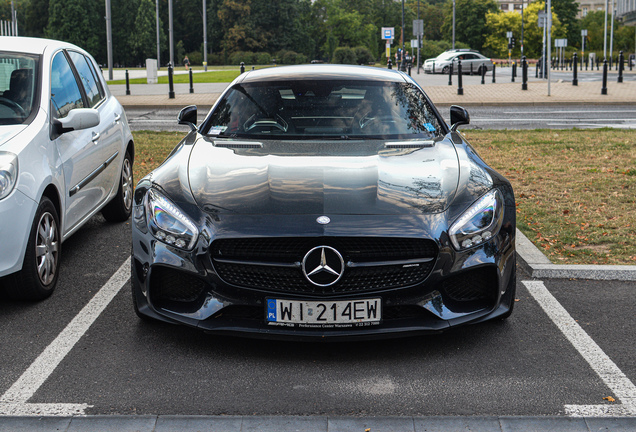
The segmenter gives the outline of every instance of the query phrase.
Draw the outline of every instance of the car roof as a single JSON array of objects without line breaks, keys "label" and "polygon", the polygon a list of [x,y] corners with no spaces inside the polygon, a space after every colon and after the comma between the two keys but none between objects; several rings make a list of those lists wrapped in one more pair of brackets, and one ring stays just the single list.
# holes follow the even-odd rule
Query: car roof
[{"label": "car roof", "polygon": [[27,37],[5,36],[0,36],[0,46],[2,51],[26,53],[31,54],[43,54],[47,48],[67,48],[80,49],[80,48],[72,44],[66,42],[48,39]]},{"label": "car roof", "polygon": [[253,82],[274,81],[297,80],[350,80],[373,81],[383,81],[404,82],[405,78],[401,72],[378,67],[343,65],[321,64],[311,64],[309,65],[281,66],[266,68],[248,72],[242,75],[240,81],[246,83]]}]

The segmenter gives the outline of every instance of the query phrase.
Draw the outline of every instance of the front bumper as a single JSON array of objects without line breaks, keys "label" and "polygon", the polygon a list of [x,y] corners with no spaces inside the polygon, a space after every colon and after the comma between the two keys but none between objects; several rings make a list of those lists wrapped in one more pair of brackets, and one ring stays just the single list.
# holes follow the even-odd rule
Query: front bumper
[{"label": "front bumper", "polygon": [[[453,251],[444,232],[438,233],[438,253],[431,270],[422,282],[389,289],[341,293],[297,293],[232,285],[218,275],[210,251],[210,244],[201,237],[197,246],[189,253],[159,242],[138,226],[133,226],[132,290],[140,313],[159,320],[188,325],[211,333],[286,339],[366,339],[439,332],[458,325],[483,321],[505,314],[514,300],[515,273],[514,228],[503,226],[498,235],[482,246],[460,253]],[[245,238],[264,234],[273,237],[332,237],[356,232],[358,236],[420,237],[424,232],[421,227],[430,224],[414,224],[413,217],[372,217],[334,216],[329,232],[310,231],[302,219],[314,221],[317,215],[262,217],[259,225],[270,229],[266,232],[236,231],[235,227],[255,226],[242,217],[218,230],[214,238]],[[306,328],[271,325],[266,322],[266,298],[280,298],[294,300],[357,300],[371,297],[382,298],[383,320],[378,324],[364,327]],[[463,289],[481,290],[482,295],[472,299],[459,298]]]},{"label": "front bumper", "polygon": [[1,246],[0,255],[0,277],[16,272],[21,270],[29,236],[38,204],[34,201],[26,196],[16,188],[9,196],[0,201],[0,242]]}]

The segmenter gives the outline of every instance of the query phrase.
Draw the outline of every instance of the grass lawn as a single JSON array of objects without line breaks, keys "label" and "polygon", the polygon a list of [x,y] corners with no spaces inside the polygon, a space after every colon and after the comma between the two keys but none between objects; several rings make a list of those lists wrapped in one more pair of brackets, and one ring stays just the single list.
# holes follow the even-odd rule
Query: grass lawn
[{"label": "grass lawn", "polygon": [[[636,134],[630,130],[597,129],[593,130],[526,130],[488,131],[466,130],[465,135],[483,158],[512,182],[517,200],[517,227],[555,263],[580,264],[636,264]],[[185,134],[172,132],[142,132],[135,132],[136,154],[134,169],[135,179],[140,179],[161,163]]]}]

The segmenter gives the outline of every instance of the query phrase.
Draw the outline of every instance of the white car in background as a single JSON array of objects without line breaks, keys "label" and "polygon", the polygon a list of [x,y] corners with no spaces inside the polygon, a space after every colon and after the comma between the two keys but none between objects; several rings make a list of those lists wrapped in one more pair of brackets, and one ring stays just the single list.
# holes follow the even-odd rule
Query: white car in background
[{"label": "white car in background", "polygon": [[132,209],[134,143],[123,108],[110,93],[95,61],[87,52],[72,44],[52,40],[16,37],[0,37],[0,290],[10,298],[36,300],[48,297],[55,288],[59,272],[62,243],[100,210],[107,221],[115,222],[128,220]]},{"label": "white car in background", "polygon": [[474,50],[466,49],[456,49],[443,52],[438,57],[425,60],[424,65],[424,73],[437,73],[448,74],[451,63],[454,70],[453,74],[457,74],[458,59],[462,62],[462,74],[467,74],[474,73],[481,75],[483,68],[488,72],[493,70],[493,61]]}]

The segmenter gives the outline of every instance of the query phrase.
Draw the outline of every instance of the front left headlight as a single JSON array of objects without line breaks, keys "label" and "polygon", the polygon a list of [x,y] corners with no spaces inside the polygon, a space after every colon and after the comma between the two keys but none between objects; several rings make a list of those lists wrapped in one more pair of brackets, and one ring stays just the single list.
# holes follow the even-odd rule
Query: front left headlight
[{"label": "front left headlight", "polygon": [[17,182],[18,174],[18,156],[9,152],[0,152],[0,200],[5,198],[11,193]]},{"label": "front left headlight", "polygon": [[497,234],[502,225],[504,210],[503,212],[504,201],[501,192],[494,188],[479,199],[467,210],[462,215],[450,228],[449,234],[454,247],[457,251],[468,249],[479,245],[489,240]]},{"label": "front left headlight", "polygon": [[181,249],[189,250],[193,248],[199,236],[199,231],[195,224],[170,200],[155,190],[151,189],[147,192],[145,203],[148,227],[153,236],[158,240],[162,242]]}]

